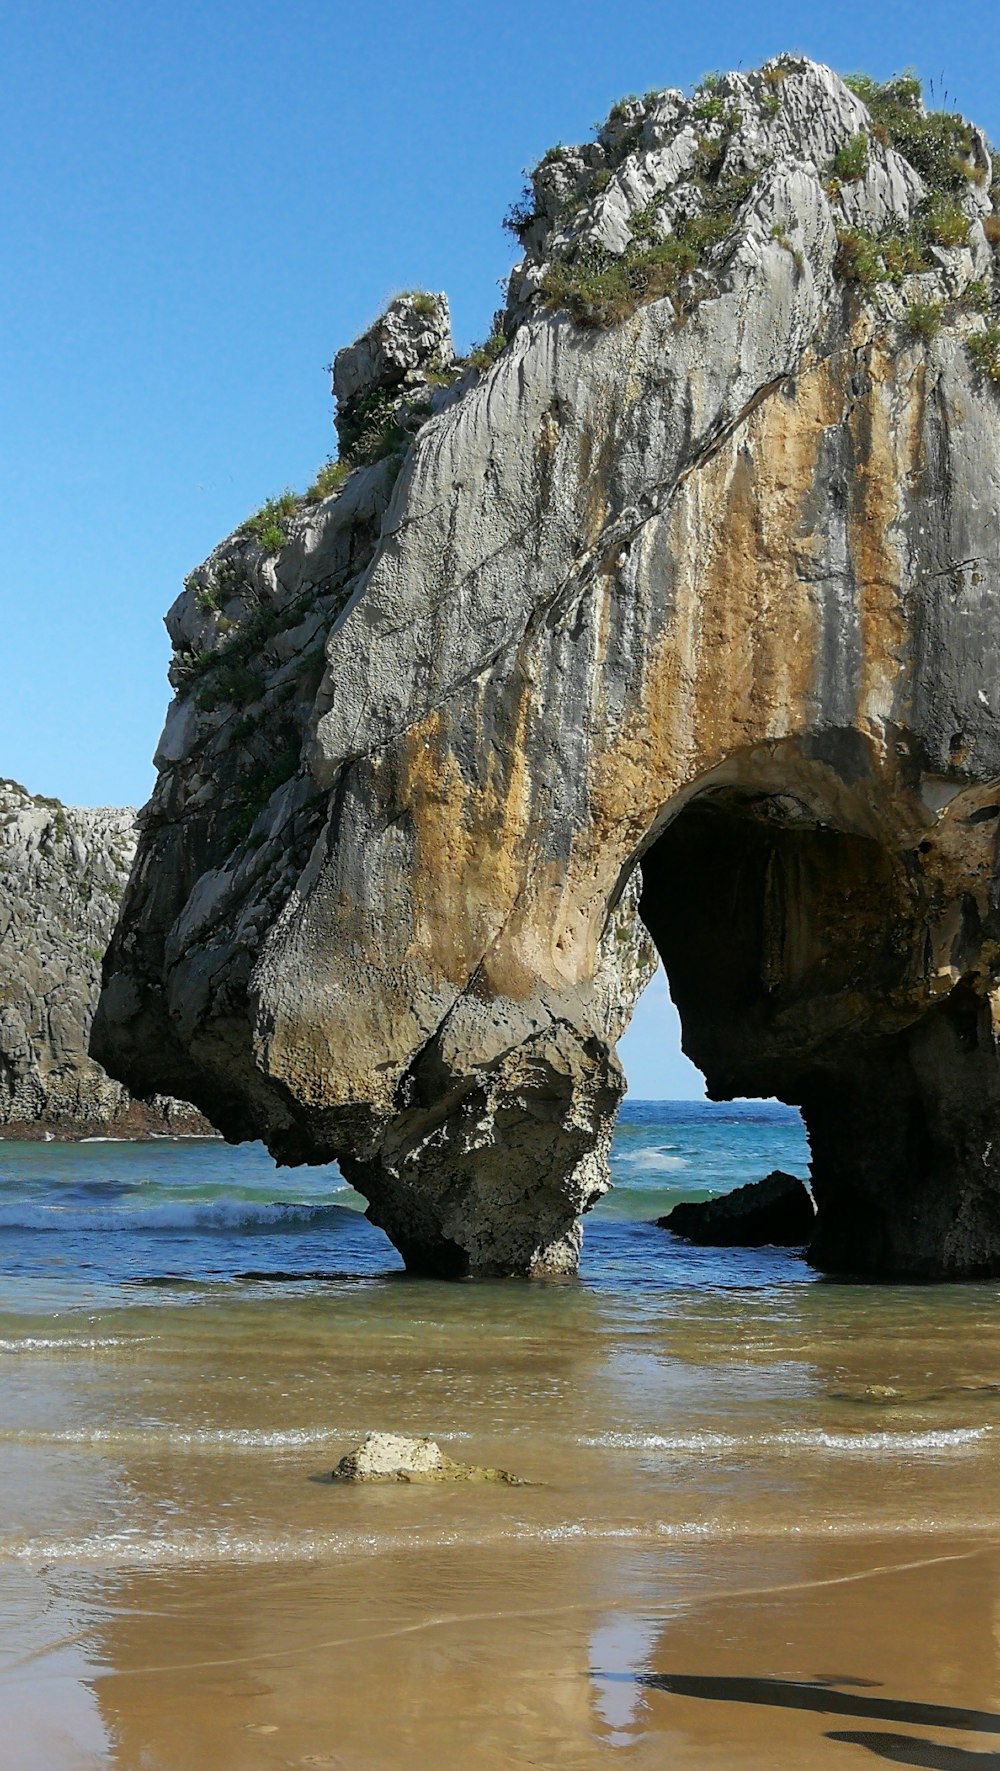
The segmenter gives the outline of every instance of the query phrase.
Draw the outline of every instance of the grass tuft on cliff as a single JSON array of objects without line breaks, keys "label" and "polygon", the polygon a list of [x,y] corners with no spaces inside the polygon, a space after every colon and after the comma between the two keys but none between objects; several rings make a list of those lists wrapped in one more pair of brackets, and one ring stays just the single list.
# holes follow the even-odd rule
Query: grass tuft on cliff
[{"label": "grass tuft on cliff", "polygon": [[298,743],[288,743],[271,763],[254,763],[244,776],[240,786],[240,806],[226,833],[226,845],[231,848],[248,836],[257,818],[268,803],[273,793],[296,773],[299,765],[300,749]]},{"label": "grass tuft on cliff", "polygon": [[410,439],[404,427],[396,404],[390,392],[381,388],[375,388],[352,406],[349,417],[340,423],[342,458],[351,467],[368,465],[405,451]]},{"label": "grass tuft on cliff", "polygon": [[351,464],[345,460],[329,458],[316,474],[314,479],[304,494],[305,503],[318,503],[330,496],[341,487],[351,472]]},{"label": "grass tuft on cliff", "polygon": [[488,369],[498,358],[506,346],[507,340],[502,330],[494,329],[484,343],[473,345],[468,356],[468,361],[471,366],[482,371]]},{"label": "grass tuft on cliff", "polygon": [[864,102],[872,119],[872,134],[884,145],[890,145],[913,165],[931,192],[958,194],[968,182],[982,176],[973,159],[974,133],[970,124],[958,114],[941,111],[923,111],[921,81],[910,70],[882,84],[859,72],[845,77],[845,84]]},{"label": "grass tuft on cliff", "polygon": [[578,323],[601,328],[617,324],[643,304],[670,295],[679,310],[694,305],[700,295],[695,278],[714,248],[727,238],[735,223],[739,208],[753,188],[753,176],[720,177],[725,140],[702,142],[693,181],[702,205],[700,212],[678,221],[667,238],[660,237],[656,222],[657,201],[628,218],[633,240],[620,257],[593,248],[571,261],[554,259],[544,273],[540,290],[548,310],[567,309]]},{"label": "grass tuft on cliff", "polygon": [[868,166],[869,147],[867,134],[859,133],[839,149],[833,159],[832,168],[833,177],[843,183],[857,181],[863,177]]},{"label": "grass tuft on cliff", "polygon": [[698,253],[678,240],[670,240],[646,249],[633,245],[621,258],[592,251],[571,264],[556,260],[546,268],[541,287],[544,303],[551,312],[565,308],[580,325],[610,327],[627,318],[641,304],[675,292],[681,277],[697,267]]},{"label": "grass tuft on cliff", "polygon": [[972,361],[985,377],[996,385],[1000,387],[1000,324],[993,324],[974,334],[967,340],[967,348]]},{"label": "grass tuft on cliff", "polygon": [[287,488],[276,497],[268,500],[248,520],[245,526],[258,545],[267,553],[277,553],[284,545],[288,538],[286,520],[296,509],[298,501],[294,492]]},{"label": "grass tuft on cliff", "polygon": [[907,307],[905,315],[906,330],[913,336],[929,341],[933,339],[939,331],[946,308],[946,304],[939,301],[921,302],[912,300]]}]

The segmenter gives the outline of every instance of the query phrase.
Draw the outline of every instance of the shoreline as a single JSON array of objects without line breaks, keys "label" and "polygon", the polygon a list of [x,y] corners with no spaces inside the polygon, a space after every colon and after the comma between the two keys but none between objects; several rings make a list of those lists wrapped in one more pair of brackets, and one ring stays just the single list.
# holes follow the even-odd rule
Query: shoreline
[{"label": "shoreline", "polygon": [[221,1134],[212,1129],[184,1131],[174,1130],[163,1124],[162,1128],[101,1125],[100,1121],[72,1127],[52,1122],[19,1122],[9,1122],[0,1129],[0,1143],[50,1143],[79,1144],[100,1142],[117,1143],[143,1143],[159,1141],[226,1142]]}]

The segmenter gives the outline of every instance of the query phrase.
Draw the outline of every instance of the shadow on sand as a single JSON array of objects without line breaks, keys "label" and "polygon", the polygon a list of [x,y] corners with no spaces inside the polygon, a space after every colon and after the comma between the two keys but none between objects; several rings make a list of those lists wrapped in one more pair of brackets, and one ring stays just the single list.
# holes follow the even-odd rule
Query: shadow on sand
[{"label": "shadow on sand", "polygon": [[[627,1678],[642,1686],[680,1696],[810,1711],[824,1715],[840,1715],[872,1721],[890,1722],[1000,1735],[1000,1713],[938,1704],[867,1695],[857,1687],[870,1686],[870,1681],[844,1678],[837,1683],[854,1687],[850,1690],[837,1689],[822,1679],[795,1681],[766,1677],[734,1677],[703,1675],[642,1673],[600,1675],[611,1680]],[[1000,1753],[971,1751],[904,1734],[859,1730],[829,1731],[828,1739],[859,1746],[889,1762],[926,1768],[930,1771],[1000,1771]]]},{"label": "shadow on sand", "polygon": [[826,1738],[863,1747],[876,1756],[892,1763],[925,1768],[929,1771],[1000,1771],[1000,1753],[972,1751],[907,1735],[846,1730],[829,1732]]}]

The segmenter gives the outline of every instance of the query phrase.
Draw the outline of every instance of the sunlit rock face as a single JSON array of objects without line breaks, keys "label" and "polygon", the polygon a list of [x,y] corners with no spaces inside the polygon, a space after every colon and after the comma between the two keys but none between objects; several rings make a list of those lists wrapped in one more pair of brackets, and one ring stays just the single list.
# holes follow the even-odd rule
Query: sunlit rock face
[{"label": "sunlit rock face", "polygon": [[427,296],[352,350],[346,480],[223,542],[170,611],[175,691],[95,1029],[95,1053],[133,1088],[188,1095],[234,1138],[261,1136],[287,1162],[337,1158],[412,1267],[439,1273],[569,1271],[576,1261],[580,1216],[607,1186],[607,1146],[623,1082],[613,1049],[658,947],[681,1010],[686,1046],[716,1096],[770,1092],[802,1105],[812,1143],[816,1262],[831,1269],[944,1276],[1000,1270],[1000,1136],[997,1059],[1000,592],[1000,350],[994,246],[1000,232],[988,145],[972,126],[928,120],[909,85],[857,95],[825,67],[789,56],[694,94],[658,93],[618,106],[594,143],[546,157],[516,225],[525,248],[491,347],[455,364],[439,298]]},{"label": "sunlit rock face", "polygon": [[103,952],[112,929],[135,850],[135,812],[129,808],[84,808],[65,806],[55,798],[31,794],[13,780],[0,778],[0,1138],[76,1137],[88,1134],[188,1133],[212,1130],[197,1112],[179,1101],[162,1098],[135,1100],[88,1055],[88,1039],[99,990]]}]

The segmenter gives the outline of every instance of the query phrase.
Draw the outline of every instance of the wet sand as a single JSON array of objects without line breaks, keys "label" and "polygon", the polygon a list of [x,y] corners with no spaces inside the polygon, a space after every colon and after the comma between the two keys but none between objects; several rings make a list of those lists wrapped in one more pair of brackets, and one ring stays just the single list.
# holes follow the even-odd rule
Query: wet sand
[{"label": "wet sand", "polygon": [[[995,1288],[872,1291],[826,1285],[598,1294],[583,1287],[439,1287],[390,1281],[300,1298],[273,1296],[5,1320],[0,1468],[0,1763],[6,1771],[254,1771],[287,1766],[373,1771],[454,1771],[608,1766],[801,1767],[881,1763],[980,1768],[1000,1764],[1000,1486],[997,1482],[1000,1347]],[[440,1434],[452,1456],[513,1467],[527,1487],[344,1488],[328,1480],[334,1459],[369,1425]]]},{"label": "wet sand", "polygon": [[21,1771],[90,1766],[236,1771],[295,1766],[373,1771],[599,1767],[614,1759],[647,1771],[669,1766],[830,1767],[876,1762],[974,1768],[1000,1764],[997,1646],[1000,1547],[928,1542],[897,1537],[860,1542],[781,1541],[664,1551],[602,1543],[398,1550],[380,1560],[284,1569],[227,1567],[56,1580],[63,1641],[52,1643],[53,1615],[41,1576],[28,1576],[23,1593],[21,1652],[4,1656],[2,1765]]}]

